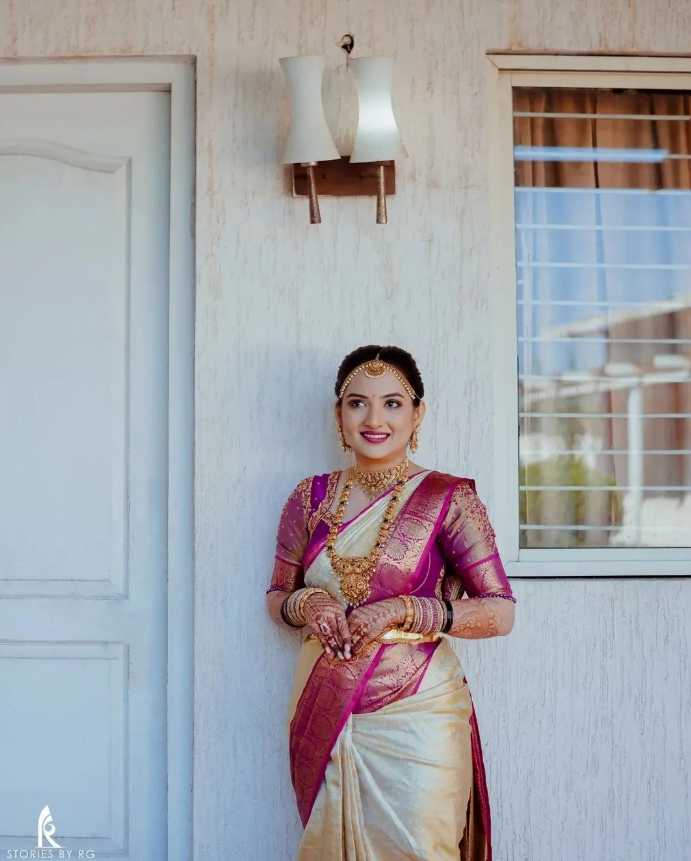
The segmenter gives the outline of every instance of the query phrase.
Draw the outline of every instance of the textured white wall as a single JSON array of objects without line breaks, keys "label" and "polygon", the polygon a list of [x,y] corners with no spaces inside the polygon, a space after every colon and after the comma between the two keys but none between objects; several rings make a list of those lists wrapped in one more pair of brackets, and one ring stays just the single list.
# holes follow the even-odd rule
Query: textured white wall
[{"label": "textured white wall", "polygon": [[[366,342],[399,343],[416,354],[428,388],[428,415],[418,461],[475,478],[491,507],[493,449],[489,359],[493,306],[488,280],[489,234],[484,126],[484,52],[490,49],[688,52],[691,6],[684,0],[340,0],[233,0],[9,0],[0,6],[0,54],[11,57],[196,54],[198,62],[196,578],[194,860],[247,859],[290,861],[299,833],[288,776],[283,720],[295,650],[263,617],[263,596],[271,566],[275,525],[283,500],[298,478],[339,464],[329,405],[336,365],[345,352]],[[688,797],[691,754],[688,634],[685,625],[691,586],[688,581],[534,581],[516,583],[518,625],[507,640],[462,645],[485,742],[495,819],[496,861],[682,861],[691,843]],[[352,95],[337,42],[345,32],[354,32],[358,55],[395,52],[399,58],[398,105],[410,158],[400,166],[399,192],[389,205],[390,225],[375,226],[373,200],[322,200],[322,227],[308,226],[306,202],[288,197],[276,153],[287,120],[278,56],[309,52],[327,54],[333,119],[352,110]]]}]

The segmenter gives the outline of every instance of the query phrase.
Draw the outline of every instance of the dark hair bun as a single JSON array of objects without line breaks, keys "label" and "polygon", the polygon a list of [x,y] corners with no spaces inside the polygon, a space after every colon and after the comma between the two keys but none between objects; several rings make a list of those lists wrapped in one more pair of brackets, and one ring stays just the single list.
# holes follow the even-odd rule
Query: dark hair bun
[{"label": "dark hair bun", "polygon": [[413,402],[416,407],[424,396],[424,386],[419,369],[412,355],[401,348],[393,346],[367,345],[356,349],[347,355],[342,361],[338,371],[335,386],[335,392],[337,400],[344,381],[353,370],[360,365],[379,356],[380,359],[392,365],[402,372],[418,396]]}]

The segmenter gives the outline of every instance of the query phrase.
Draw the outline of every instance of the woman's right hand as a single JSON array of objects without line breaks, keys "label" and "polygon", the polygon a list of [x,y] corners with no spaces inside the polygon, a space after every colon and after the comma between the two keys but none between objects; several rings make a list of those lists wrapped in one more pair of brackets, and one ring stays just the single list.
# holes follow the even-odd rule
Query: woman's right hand
[{"label": "woman's right hand", "polygon": [[346,618],[344,609],[341,604],[326,593],[318,592],[309,596],[305,602],[302,611],[305,621],[328,655],[347,659],[351,658],[351,637]]}]

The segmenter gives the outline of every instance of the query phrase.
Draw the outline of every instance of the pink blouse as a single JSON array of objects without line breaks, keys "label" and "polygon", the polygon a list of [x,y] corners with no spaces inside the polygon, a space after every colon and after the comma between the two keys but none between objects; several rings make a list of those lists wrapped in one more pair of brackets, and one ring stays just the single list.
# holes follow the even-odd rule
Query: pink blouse
[{"label": "pink blouse", "polygon": [[[377,572],[378,587],[372,590],[371,601],[408,593],[419,596],[442,597],[453,600],[463,597],[501,597],[515,600],[497,550],[495,534],[488,517],[486,508],[476,493],[474,480],[430,472],[421,482],[403,507],[392,527],[389,538],[397,537],[408,549],[412,558],[401,557],[400,570],[389,560],[385,569]],[[290,495],[283,508],[278,528],[274,568],[269,591],[293,591],[304,586],[303,559],[314,557],[324,543],[328,532],[335,493],[340,473],[336,471],[303,479]],[[397,536],[396,527],[402,523],[401,515],[410,505],[424,507],[425,488],[430,476],[447,479],[449,489],[435,528],[434,540],[426,542],[424,549],[416,548],[414,540],[405,542],[405,534]],[[414,579],[408,576],[414,567]]]}]

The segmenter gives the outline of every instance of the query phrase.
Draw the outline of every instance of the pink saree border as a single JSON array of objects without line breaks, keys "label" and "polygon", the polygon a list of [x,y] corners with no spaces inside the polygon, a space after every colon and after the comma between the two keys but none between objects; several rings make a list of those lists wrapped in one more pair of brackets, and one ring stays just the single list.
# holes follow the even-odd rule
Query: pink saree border
[{"label": "pink saree border", "polygon": [[478,722],[475,709],[470,691],[468,687],[472,708],[470,719],[471,733],[471,745],[474,777],[474,781],[480,806],[482,823],[486,841],[486,850],[485,861],[492,861],[491,828],[491,815],[488,789]]},{"label": "pink saree border", "polygon": [[394,521],[376,573],[371,582],[370,603],[396,595],[414,593],[420,586],[420,574],[427,562],[427,556],[441,523],[451,503],[453,489],[462,479],[436,471],[429,471],[398,513]]},{"label": "pink saree border", "polygon": [[[419,574],[421,566],[426,562],[431,545],[435,541],[439,529],[449,509],[453,492],[456,485],[451,485],[447,492],[446,497],[441,507],[433,527],[432,532],[428,540],[420,557],[420,561],[413,576],[413,580],[419,580]],[[410,589],[412,593],[420,585],[418,582],[414,589]]]},{"label": "pink saree border", "polygon": [[325,754],[319,769],[319,778],[316,782],[312,797],[309,803],[309,810],[305,824],[310,815],[323,781],[333,748],[343,728],[350,717],[367,683],[371,677],[381,657],[384,647],[380,647],[371,662],[369,667],[359,683],[347,707],[344,711],[335,729],[332,742]]},{"label": "pink saree border", "polygon": [[437,643],[431,653],[423,668],[419,678],[410,693],[411,696],[417,693],[423,681],[427,671],[431,665],[431,661],[440,643]]},{"label": "pink saree border", "polygon": [[[289,742],[291,766],[291,775],[301,822],[306,826],[323,781],[332,751],[338,738],[381,657],[384,647],[379,644],[374,652],[362,654],[359,660],[351,660],[346,664],[329,659],[324,654],[318,658],[300,696],[296,710],[290,725]],[[299,759],[303,744],[311,744],[305,737],[314,711],[319,711],[320,724],[329,723],[329,714],[333,719],[328,735],[314,740],[320,747],[317,763],[305,760],[301,765],[303,771],[298,775]],[[327,701],[322,704],[319,700],[323,698]]]}]

